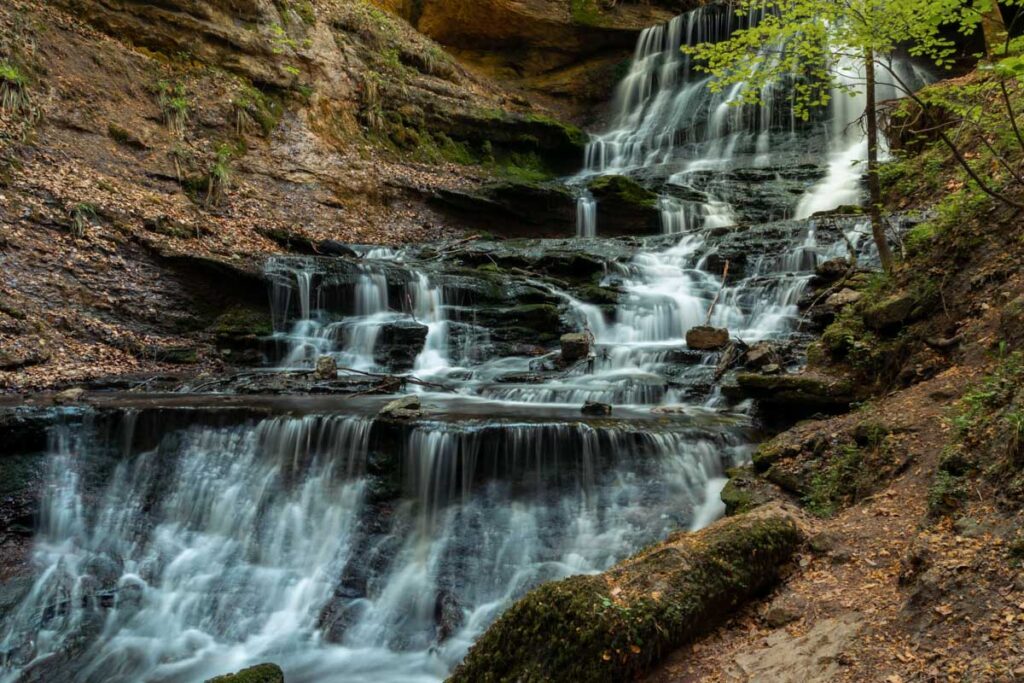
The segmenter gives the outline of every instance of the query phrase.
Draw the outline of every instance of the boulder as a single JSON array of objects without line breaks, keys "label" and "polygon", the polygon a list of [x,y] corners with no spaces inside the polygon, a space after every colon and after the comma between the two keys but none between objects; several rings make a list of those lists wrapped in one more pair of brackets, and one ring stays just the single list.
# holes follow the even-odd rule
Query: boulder
[{"label": "boulder", "polygon": [[561,358],[564,364],[569,364],[577,362],[588,357],[591,351],[592,343],[592,336],[586,333],[571,333],[563,335],[560,339],[561,351]]},{"label": "boulder", "polygon": [[79,387],[75,387],[63,391],[54,396],[54,403],[61,405],[79,402],[82,398],[85,392],[85,390]]},{"label": "boulder", "polygon": [[837,310],[839,310],[849,305],[855,304],[863,298],[862,293],[852,289],[845,288],[827,297],[825,304]]},{"label": "boulder", "polygon": [[772,364],[781,365],[781,357],[776,346],[768,342],[759,342],[750,347],[747,351],[744,360],[745,366],[752,369],[761,369]]},{"label": "boulder", "polygon": [[686,336],[686,343],[689,348],[695,350],[707,351],[720,350],[728,345],[730,336],[728,329],[717,328],[706,326],[698,326],[687,331]]},{"label": "boulder", "polygon": [[658,196],[632,179],[624,176],[608,175],[599,177],[589,183],[588,188],[597,203],[597,233],[602,236],[624,236],[660,234],[662,230],[661,223],[661,212],[658,206]]},{"label": "boulder", "polygon": [[378,417],[396,419],[414,419],[422,416],[422,407],[419,397],[414,395],[409,395],[392,401],[385,405],[378,413]]},{"label": "boulder", "polygon": [[377,343],[374,352],[375,361],[393,371],[399,372],[411,370],[414,366],[416,358],[423,350],[429,330],[427,326],[412,320],[404,320],[383,325],[378,336]]},{"label": "boulder", "polygon": [[744,601],[765,592],[778,581],[782,567],[793,558],[803,539],[793,518],[783,507],[773,504],[746,515],[724,519],[697,533],[681,532],[598,575],[583,575],[541,585],[511,607],[483,634],[449,680],[454,683],[485,681],[635,681],[665,655],[723,622]]},{"label": "boulder", "polygon": [[915,298],[907,294],[895,294],[867,308],[863,313],[864,324],[871,330],[882,332],[892,331],[909,321],[916,306]]},{"label": "boulder", "polygon": [[586,401],[581,410],[584,415],[595,416],[610,416],[612,413],[612,406],[608,404],[592,401]]},{"label": "boulder", "polygon": [[783,374],[769,375],[757,373],[741,373],[737,375],[735,385],[722,386],[723,393],[732,400],[751,398],[759,401],[763,410],[793,420],[819,413],[837,413],[845,410],[860,397],[852,382],[848,379],[807,372],[802,374]]},{"label": "boulder", "polygon": [[324,355],[317,358],[314,375],[317,380],[331,380],[337,378],[338,366],[335,357]]},{"label": "boulder", "polygon": [[268,663],[259,665],[242,670],[236,673],[219,676],[206,681],[206,683],[285,683],[284,674],[281,668],[277,665]]},{"label": "boulder", "polygon": [[835,282],[844,276],[850,268],[850,264],[848,260],[844,258],[836,258],[824,262],[818,265],[815,270],[815,274],[819,281],[827,283]]}]

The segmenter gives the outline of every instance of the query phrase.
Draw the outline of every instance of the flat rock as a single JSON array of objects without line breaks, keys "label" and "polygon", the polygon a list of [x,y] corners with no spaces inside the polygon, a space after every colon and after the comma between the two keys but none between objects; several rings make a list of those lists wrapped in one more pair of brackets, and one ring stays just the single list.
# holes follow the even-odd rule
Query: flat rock
[{"label": "flat rock", "polygon": [[393,400],[384,406],[378,413],[378,417],[398,419],[413,419],[422,416],[422,408],[420,400],[418,396],[410,395]]},{"label": "flat rock", "polygon": [[766,639],[764,648],[738,654],[735,659],[735,664],[743,680],[761,683],[790,683],[797,681],[808,683],[828,683],[837,679],[840,671],[839,656],[849,648],[854,638],[863,626],[860,614],[850,613],[836,618],[820,620],[803,636],[793,636],[783,630],[775,632]]}]

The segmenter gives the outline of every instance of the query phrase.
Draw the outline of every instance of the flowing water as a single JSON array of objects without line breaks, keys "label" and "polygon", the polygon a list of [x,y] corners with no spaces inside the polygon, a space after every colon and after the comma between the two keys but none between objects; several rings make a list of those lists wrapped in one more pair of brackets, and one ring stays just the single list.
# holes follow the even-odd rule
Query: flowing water
[{"label": "flowing water", "polygon": [[[746,22],[711,5],[641,34],[632,68],[615,95],[613,128],[592,140],[581,179],[607,173],[631,173],[659,192],[664,236],[639,241],[590,239],[476,243],[450,255],[431,244],[396,249],[358,248],[354,258],[274,258],[266,266],[275,333],[268,341],[268,372],[312,367],[318,357],[331,354],[346,375],[356,372],[415,376],[424,414],[404,422],[376,416],[391,396],[277,400],[270,410],[244,406],[145,407],[68,414],[53,430],[34,554],[35,581],[0,623],[0,681],[196,681],[268,660],[282,665],[289,682],[440,681],[501,611],[539,582],[606,568],[673,530],[704,527],[722,513],[719,497],[725,470],[750,458],[754,427],[749,404],[728,405],[714,386],[716,355],[686,349],[685,331],[709,320],[746,342],[798,340],[799,304],[818,264],[864,242],[856,222],[785,219],[859,197],[859,177],[846,164],[863,142],[845,127],[851,112],[836,107],[823,119],[799,124],[788,107],[785,84],[765,95],[766,107],[731,107],[735,92],[713,93],[678,48],[684,43],[721,39]],[[594,352],[578,362],[561,363],[557,336],[571,330],[593,338]],[[600,205],[586,192],[580,194],[577,234],[593,238]],[[584,400],[612,404],[612,416],[581,416]]]}]

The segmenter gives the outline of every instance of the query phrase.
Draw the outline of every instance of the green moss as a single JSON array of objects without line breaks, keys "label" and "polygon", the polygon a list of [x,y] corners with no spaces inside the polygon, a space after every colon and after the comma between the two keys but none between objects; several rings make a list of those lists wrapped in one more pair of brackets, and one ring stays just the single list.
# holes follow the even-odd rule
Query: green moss
[{"label": "green moss", "polygon": [[807,492],[802,501],[809,512],[820,517],[831,517],[842,506],[853,502],[859,498],[861,490],[866,487],[865,457],[861,449],[854,445],[846,445],[841,448],[838,455],[828,460],[811,479]]},{"label": "green moss", "polygon": [[269,336],[274,332],[270,315],[266,310],[241,306],[238,306],[225,311],[216,318],[209,329],[213,333],[219,337],[234,337],[250,335],[262,336]]},{"label": "green moss", "polygon": [[731,614],[740,602],[776,583],[780,566],[791,558],[802,537],[791,518],[778,514],[737,516],[696,534],[681,534],[634,557],[597,576],[578,576],[540,586],[510,608],[479,640],[448,681],[480,683],[503,681],[624,681],[636,679],[666,653],[703,633]]},{"label": "green moss", "polygon": [[245,669],[234,674],[230,674],[210,679],[205,683],[284,683],[284,675],[282,670],[277,665],[271,664],[263,664]]},{"label": "green moss", "polygon": [[596,0],[571,0],[571,12],[574,23],[590,26],[600,25],[603,17]]},{"label": "green moss", "polygon": [[931,516],[937,517],[951,514],[960,508],[967,496],[967,490],[964,478],[941,470],[936,474],[928,494],[928,508]]},{"label": "green moss", "polygon": [[658,195],[648,190],[635,181],[625,176],[613,175],[607,175],[598,178],[589,183],[588,188],[594,196],[599,199],[611,197],[628,204],[644,208],[653,208],[657,207]]}]

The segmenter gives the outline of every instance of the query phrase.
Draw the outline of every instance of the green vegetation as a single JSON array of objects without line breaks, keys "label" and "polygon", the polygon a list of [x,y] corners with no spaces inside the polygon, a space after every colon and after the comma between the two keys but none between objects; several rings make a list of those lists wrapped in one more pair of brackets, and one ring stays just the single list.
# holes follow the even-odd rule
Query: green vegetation
[{"label": "green vegetation", "polygon": [[615,175],[607,175],[599,177],[588,184],[588,188],[598,199],[607,198],[614,198],[624,203],[639,207],[648,208],[656,207],[658,199],[657,195],[644,187],[634,180],[625,176]]},{"label": "green vegetation", "polygon": [[7,115],[13,115],[28,113],[31,109],[31,102],[28,90],[28,78],[18,67],[9,61],[3,59],[0,63],[0,111]]},{"label": "green vegetation", "polygon": [[89,203],[77,203],[70,208],[69,213],[69,217],[71,221],[71,231],[74,236],[78,238],[83,238],[97,216],[97,211],[95,206]]},{"label": "green vegetation", "polygon": [[242,136],[258,127],[264,136],[268,136],[276,128],[283,112],[283,107],[279,101],[265,95],[261,91],[250,84],[244,82],[230,102],[235,115],[235,127],[238,135]]},{"label": "green vegetation", "polygon": [[183,137],[188,120],[188,116],[191,106],[185,83],[181,81],[159,80],[155,87],[159,105],[163,114],[166,126],[178,137]]},{"label": "green vegetation", "polygon": [[865,486],[866,475],[864,454],[855,444],[841,447],[839,455],[829,460],[819,472],[811,479],[808,492],[803,499],[804,506],[813,514],[820,517],[832,517],[841,506],[851,503],[860,497],[860,492]]},{"label": "green vegetation", "polygon": [[571,0],[571,14],[574,22],[579,24],[592,26],[601,24],[602,16],[597,0]]}]

